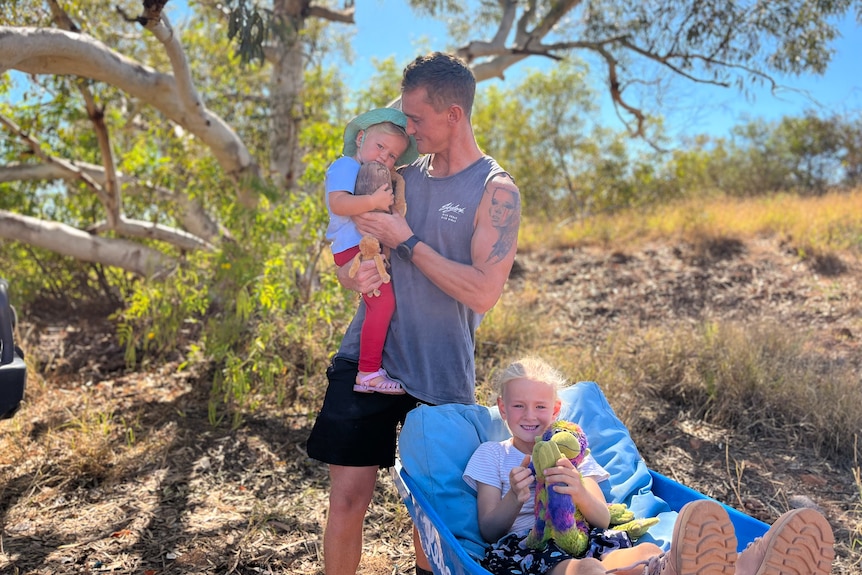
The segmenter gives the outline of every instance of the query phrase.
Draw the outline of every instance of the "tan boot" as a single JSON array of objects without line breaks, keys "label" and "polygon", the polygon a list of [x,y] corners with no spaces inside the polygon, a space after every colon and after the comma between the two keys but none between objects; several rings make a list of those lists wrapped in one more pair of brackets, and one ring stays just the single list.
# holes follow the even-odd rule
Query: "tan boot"
[{"label": "tan boot", "polygon": [[733,575],[737,542],[733,526],[725,509],[719,503],[709,500],[698,500],[686,504],[680,511],[674,527],[670,550],[659,557],[652,559],[644,570],[644,575]]},{"label": "tan boot", "polygon": [[739,555],[736,565],[736,575],[828,575],[831,571],[834,554],[834,534],[826,518],[815,510],[806,508],[792,510],[784,514],[776,520],[764,536],[755,540]]}]

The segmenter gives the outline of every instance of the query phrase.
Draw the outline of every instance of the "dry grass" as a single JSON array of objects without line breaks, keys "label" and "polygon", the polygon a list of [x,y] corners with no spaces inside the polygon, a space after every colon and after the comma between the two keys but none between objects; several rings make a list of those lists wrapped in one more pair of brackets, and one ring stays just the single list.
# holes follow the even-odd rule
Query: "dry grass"
[{"label": "dry grass", "polygon": [[854,436],[862,427],[862,404],[858,400],[862,391],[862,382],[855,367],[809,349],[811,341],[805,335],[778,324],[725,324],[710,322],[693,328],[679,327],[672,330],[654,330],[622,338],[618,345],[631,350],[621,361],[627,385],[691,407],[695,416],[713,424],[748,432],[757,436],[794,434],[817,455],[847,462],[852,461]]},{"label": "dry grass", "polygon": [[[856,553],[856,559],[854,565],[862,570],[862,468],[859,463],[858,458],[859,449],[856,449],[857,457],[855,466],[853,468],[853,475],[855,484],[858,494],[858,501],[855,507],[855,518],[851,527],[850,540],[850,547],[852,551]],[[857,447],[861,436],[857,435],[856,440]]]},{"label": "dry grass", "polygon": [[[84,359],[70,363],[69,354],[87,332],[67,329],[63,338],[45,342],[32,332],[23,341],[31,369],[26,405],[15,418],[0,424],[0,573],[35,575],[116,572],[140,575],[240,573],[322,573],[322,538],[328,483],[325,466],[308,459],[302,449],[324,386],[322,373],[308,379],[296,404],[282,409],[266,402],[236,430],[208,425],[209,382],[169,364],[144,373],[102,372]],[[487,383],[499,367],[517,356],[537,352],[559,366],[574,380],[597,380],[656,468],[699,483],[695,487],[721,490],[727,501],[767,518],[785,509],[801,464],[823,459],[806,477],[828,508],[841,548],[836,573],[849,574],[862,569],[862,478],[856,457],[862,420],[862,382],[851,362],[842,362],[807,331],[777,322],[686,321],[605,330],[573,324],[570,318],[557,315],[547,292],[549,277],[540,273],[509,284],[500,304],[488,314],[478,333],[479,401],[490,402],[494,396]],[[815,253],[824,258],[834,250],[859,247],[862,192],[813,200],[789,198],[679,205],[644,215],[632,214],[558,227],[552,234],[527,225],[522,246],[526,252],[588,243],[617,246],[629,253],[645,238],[687,239],[706,255],[768,232],[790,236],[799,261]],[[387,475],[383,473],[367,519],[362,574],[395,575],[412,573],[410,522]],[[859,317],[859,296],[838,293],[851,314]],[[792,445],[810,450],[805,459],[795,460]],[[830,495],[836,483],[856,493]],[[586,341],[572,336],[579,330],[594,330]],[[709,459],[709,445],[719,452],[720,462]],[[578,277],[572,282],[581,285],[591,280]]]},{"label": "dry grass", "polygon": [[[631,397],[649,394],[688,407],[694,417],[713,424],[746,432],[755,436],[792,434],[819,455],[848,463],[854,459],[856,436],[862,428],[862,381],[857,366],[834,359],[813,346],[809,335],[776,323],[754,324],[708,322],[694,326],[683,325],[639,330],[629,327],[607,335],[604,341],[588,349],[575,349],[556,346],[550,324],[540,322],[536,312],[505,301],[489,319],[489,328],[481,334],[494,339],[480,343],[486,378],[490,379],[495,368],[520,355],[536,354],[546,358],[578,380],[599,381],[611,393]],[[492,401],[494,393],[486,381],[480,388],[480,396]]]},{"label": "dry grass", "polygon": [[599,215],[584,219],[569,219],[562,222],[526,222],[519,237],[519,246],[528,251],[588,244],[617,249],[659,240],[684,240],[696,242],[716,238],[736,237],[740,238],[773,235],[787,237],[800,251],[800,256],[812,256],[837,250],[862,250],[862,188],[849,193],[833,193],[820,197],[802,197],[794,195],[783,195],[746,199],[720,197],[695,199],[652,208],[647,211],[631,210],[611,215]]},{"label": "dry grass", "polygon": [[[303,450],[314,412],[295,406],[280,409],[272,403],[247,417],[241,429],[211,426],[208,421],[209,382],[172,364],[143,372],[117,372],[98,376],[72,357],[70,343],[81,343],[78,330],[68,328],[62,341],[46,342],[36,335],[22,342],[30,368],[25,403],[13,419],[0,422],[0,573],[14,575],[51,575],[79,573],[125,573],[134,575],[291,573],[322,574],[322,528],[325,518],[328,483],[325,466],[306,457]],[[385,471],[380,473],[381,482],[366,520],[369,534],[361,573],[378,575],[409,572],[413,561],[409,519]]]}]

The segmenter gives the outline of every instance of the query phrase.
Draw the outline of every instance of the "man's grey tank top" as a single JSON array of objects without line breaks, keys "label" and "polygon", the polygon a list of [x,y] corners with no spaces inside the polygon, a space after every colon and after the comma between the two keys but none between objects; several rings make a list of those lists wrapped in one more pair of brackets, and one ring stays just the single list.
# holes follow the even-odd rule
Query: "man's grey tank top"
[{"label": "man's grey tank top", "polygon": [[[384,347],[383,366],[389,374],[402,382],[409,393],[420,400],[434,404],[452,403],[475,404],[475,332],[483,316],[444,293],[425,277],[416,266],[397,257],[392,250],[392,277],[396,306]],[[460,172],[450,176],[438,178],[427,175],[431,156],[423,156],[402,171],[406,183],[407,220],[415,235],[447,259],[468,265],[472,263],[471,245],[478,209],[488,179],[504,172],[492,157],[485,156]],[[359,338],[366,307],[361,304],[343,339],[338,355],[356,360],[359,355]]]}]

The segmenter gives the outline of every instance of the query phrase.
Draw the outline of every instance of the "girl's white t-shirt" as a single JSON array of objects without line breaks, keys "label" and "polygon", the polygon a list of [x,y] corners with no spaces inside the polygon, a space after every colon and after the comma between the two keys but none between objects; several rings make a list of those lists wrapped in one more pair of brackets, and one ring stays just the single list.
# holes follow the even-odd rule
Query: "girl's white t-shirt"
[{"label": "girl's white t-shirt", "polygon": [[[509,471],[521,464],[526,454],[517,449],[511,438],[501,442],[486,442],[481,444],[471,457],[462,476],[465,482],[473,489],[477,489],[477,483],[481,483],[501,489],[501,497],[505,496],[511,488],[509,480]],[[531,488],[531,497],[525,502],[510,531],[522,535],[526,535],[534,524],[534,507],[535,483]],[[592,478],[596,481],[600,482],[608,479],[611,475],[588,453],[581,463],[577,468],[583,476]]]}]

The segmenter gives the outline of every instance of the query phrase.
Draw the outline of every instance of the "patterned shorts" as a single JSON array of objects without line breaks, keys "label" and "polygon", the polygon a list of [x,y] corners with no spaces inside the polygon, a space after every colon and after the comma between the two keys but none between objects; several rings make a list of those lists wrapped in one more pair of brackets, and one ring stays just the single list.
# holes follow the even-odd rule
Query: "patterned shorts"
[{"label": "patterned shorts", "polygon": [[[481,562],[483,567],[494,574],[533,575],[544,575],[562,561],[574,558],[570,554],[560,548],[552,538],[543,549],[530,549],[526,545],[527,536],[512,533],[503,537],[489,548]],[[632,542],[627,532],[610,529],[593,528],[589,535],[589,546],[584,555],[577,558],[592,557],[600,560],[603,556],[613,550],[632,547]]]}]

